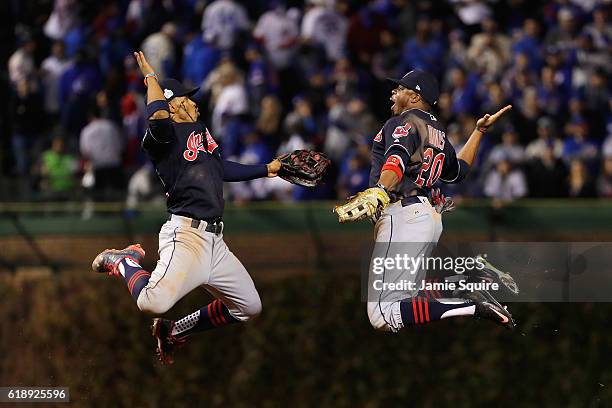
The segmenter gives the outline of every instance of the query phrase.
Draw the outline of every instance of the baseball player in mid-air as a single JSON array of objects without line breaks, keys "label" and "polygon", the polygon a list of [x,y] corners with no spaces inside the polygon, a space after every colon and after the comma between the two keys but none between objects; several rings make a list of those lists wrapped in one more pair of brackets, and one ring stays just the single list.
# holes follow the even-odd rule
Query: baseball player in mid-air
[{"label": "baseball player in mid-air", "polygon": [[166,191],[169,217],[159,232],[159,259],[155,268],[151,273],[139,266],[146,252],[137,243],[122,250],[104,250],[92,262],[92,270],[123,278],[139,309],[159,315],[169,310],[177,301],[199,286],[206,288],[216,299],[206,306],[176,321],[155,317],[151,331],[157,342],[157,353],[162,363],[172,363],[172,351],[191,334],[235,323],[248,321],[260,313],[262,305],[253,281],[243,265],[228,248],[223,239],[223,182],[248,180],[264,177],[280,176],[297,184],[313,186],[318,183],[330,162],[318,152],[298,151],[261,165],[244,165],[222,159],[219,146],[207,129],[198,119],[199,115],[196,103],[190,99],[199,89],[187,89],[175,79],[159,80],[142,52],[135,52],[135,56],[147,87],[147,107],[148,127],[141,145],[153,163]]},{"label": "baseball player in mid-air", "polygon": [[[446,136],[444,127],[430,111],[437,102],[439,91],[437,81],[430,73],[414,69],[398,80],[391,80],[397,84],[391,96],[393,114],[373,140],[370,188],[350,198],[348,202],[335,208],[340,223],[368,219],[375,221],[375,254],[392,259],[400,251],[414,259],[423,259],[431,254],[442,233],[441,214],[452,202],[436,193],[435,183],[439,180],[445,183],[457,183],[464,179],[475,160],[481,140],[486,132],[512,106],[506,106],[493,115],[486,114],[477,121],[476,128],[458,155]],[[457,316],[472,316],[488,319],[512,329],[515,324],[510,313],[487,290],[455,290],[443,292],[443,297],[436,298],[424,295],[419,289],[427,273],[422,263],[412,270],[385,266],[382,273],[371,266],[368,286],[370,290],[376,279],[384,283],[419,282],[413,286],[398,290],[383,290],[380,283],[376,292],[369,291],[367,310],[370,321],[375,329],[396,332],[405,327]],[[472,269],[470,275],[461,279],[495,283],[515,294],[519,289],[510,275],[500,271],[484,260],[485,267]]]}]

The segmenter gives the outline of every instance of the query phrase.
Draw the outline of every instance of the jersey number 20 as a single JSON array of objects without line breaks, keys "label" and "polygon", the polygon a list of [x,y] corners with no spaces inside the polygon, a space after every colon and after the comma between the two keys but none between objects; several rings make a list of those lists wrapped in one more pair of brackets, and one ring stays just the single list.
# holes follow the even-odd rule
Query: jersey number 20
[{"label": "jersey number 20", "polygon": [[[441,174],[445,157],[445,155],[442,151],[434,156],[434,152],[432,148],[427,148],[424,153],[423,159],[420,171],[416,178],[415,182],[419,187],[423,187],[425,185],[428,189],[437,181]],[[425,178],[427,179],[425,184]]]}]

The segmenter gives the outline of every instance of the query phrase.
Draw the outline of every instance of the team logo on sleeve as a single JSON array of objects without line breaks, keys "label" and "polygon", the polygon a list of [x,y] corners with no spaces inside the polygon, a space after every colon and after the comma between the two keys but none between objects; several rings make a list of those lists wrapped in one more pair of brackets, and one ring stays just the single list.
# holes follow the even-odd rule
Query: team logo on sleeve
[{"label": "team logo on sleeve", "polygon": [[376,135],[373,140],[375,141],[373,142],[378,142],[382,141],[382,128]]},{"label": "team logo on sleeve", "polygon": [[206,129],[205,133],[206,137],[206,141],[207,145],[206,148],[204,146],[202,133],[195,133],[195,131],[192,131],[187,140],[187,148],[183,154],[184,159],[190,162],[196,160],[200,151],[205,152],[212,154],[218,146],[217,142],[213,139],[208,130]]},{"label": "team logo on sleeve", "polygon": [[395,139],[397,139],[408,136],[411,129],[412,129],[412,125],[409,123],[407,123],[401,126],[397,126],[393,132],[392,137]]}]

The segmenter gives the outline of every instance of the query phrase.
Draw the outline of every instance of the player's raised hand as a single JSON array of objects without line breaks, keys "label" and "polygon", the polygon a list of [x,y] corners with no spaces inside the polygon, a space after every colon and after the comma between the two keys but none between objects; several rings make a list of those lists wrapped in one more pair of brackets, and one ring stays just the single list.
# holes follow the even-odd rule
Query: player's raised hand
[{"label": "player's raised hand", "polygon": [[507,105],[492,115],[486,114],[481,118],[477,122],[476,127],[485,129],[493,125],[503,114],[511,109],[513,105]]},{"label": "player's raised hand", "polygon": [[144,54],[142,51],[138,51],[133,53],[136,60],[143,76],[145,76],[149,74],[154,74],[154,70],[153,69],[146,59]]}]

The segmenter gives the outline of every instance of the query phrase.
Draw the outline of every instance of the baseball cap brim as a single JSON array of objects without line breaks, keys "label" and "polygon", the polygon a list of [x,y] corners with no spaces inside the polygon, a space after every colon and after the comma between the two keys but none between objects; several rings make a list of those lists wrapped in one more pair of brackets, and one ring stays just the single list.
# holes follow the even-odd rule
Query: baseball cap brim
[{"label": "baseball cap brim", "polygon": [[171,78],[167,78],[160,81],[160,86],[164,92],[164,96],[168,101],[176,97],[191,96],[198,92],[200,88],[199,87],[191,88],[187,88],[181,83],[175,79]]}]

